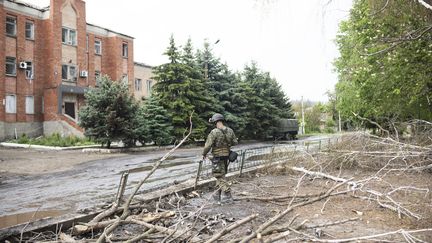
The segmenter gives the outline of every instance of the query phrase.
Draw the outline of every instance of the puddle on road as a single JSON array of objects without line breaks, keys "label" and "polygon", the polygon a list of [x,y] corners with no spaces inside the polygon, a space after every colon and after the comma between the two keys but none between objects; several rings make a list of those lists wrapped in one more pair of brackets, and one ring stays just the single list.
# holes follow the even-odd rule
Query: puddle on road
[{"label": "puddle on road", "polygon": [[[182,162],[178,162],[172,163],[162,164],[157,168],[165,168],[174,167],[176,166],[189,164],[196,163],[193,161],[184,161]],[[154,167],[149,165],[150,166],[145,166],[132,169],[129,170],[129,173],[136,173],[145,171],[149,171]],[[117,174],[122,174],[124,171],[120,172]]]},{"label": "puddle on road", "polygon": [[42,218],[59,216],[64,214],[67,211],[59,210],[48,210],[46,211],[29,212],[25,213],[17,214],[12,215],[0,216],[0,229],[6,228],[12,226],[29,222],[30,221],[32,222]]}]

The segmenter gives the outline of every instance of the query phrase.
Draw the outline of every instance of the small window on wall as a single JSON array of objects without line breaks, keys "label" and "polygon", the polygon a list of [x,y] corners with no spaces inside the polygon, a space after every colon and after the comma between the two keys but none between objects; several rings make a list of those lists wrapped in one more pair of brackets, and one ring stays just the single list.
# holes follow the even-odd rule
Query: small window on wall
[{"label": "small window on wall", "polygon": [[95,71],[95,85],[96,87],[100,86],[101,78],[101,72],[99,71]]},{"label": "small window on wall", "polygon": [[78,81],[77,80],[77,74],[76,67],[72,65],[62,65],[62,80],[74,82]]},{"label": "small window on wall", "polygon": [[17,21],[15,17],[7,16],[6,19],[6,34],[10,36],[16,36],[16,31]]},{"label": "small window on wall", "polygon": [[128,57],[128,45],[127,43],[123,43],[122,46],[122,56],[126,58]]},{"label": "small window on wall", "polygon": [[6,95],[6,113],[16,113],[16,95]]},{"label": "small window on wall", "polygon": [[135,91],[141,91],[142,89],[142,80],[140,79],[135,79]]},{"label": "small window on wall", "polygon": [[29,39],[33,40],[34,38],[34,23],[32,22],[26,22],[25,29],[25,35],[26,39]]},{"label": "small window on wall", "polygon": [[147,88],[146,86],[147,90],[147,93],[150,94],[151,94],[152,86],[152,82],[154,81],[150,80],[147,80]]},{"label": "small window on wall", "polygon": [[26,79],[33,79],[34,77],[34,68],[32,62],[28,61],[26,62],[27,66],[25,70]]},{"label": "small window on wall", "polygon": [[62,30],[62,43],[64,44],[76,46],[77,42],[77,39],[76,30],[63,27]]},{"label": "small window on wall", "polygon": [[16,58],[14,57],[6,57],[6,70],[5,70],[7,75],[16,75]]},{"label": "small window on wall", "polygon": [[126,85],[130,84],[129,83],[128,80],[128,75],[126,74],[125,73],[122,77],[122,82]]},{"label": "small window on wall", "polygon": [[34,97],[32,96],[26,96],[25,103],[26,114],[34,114]]},{"label": "small window on wall", "polygon": [[95,40],[95,54],[101,55],[102,53],[102,41],[100,40]]}]

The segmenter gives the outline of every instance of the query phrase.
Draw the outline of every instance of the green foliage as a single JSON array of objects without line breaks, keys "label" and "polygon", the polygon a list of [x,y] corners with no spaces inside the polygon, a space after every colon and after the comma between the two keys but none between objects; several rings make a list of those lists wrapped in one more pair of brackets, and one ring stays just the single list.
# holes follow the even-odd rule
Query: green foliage
[{"label": "green foliage", "polygon": [[96,144],[88,138],[81,138],[74,136],[62,136],[58,133],[54,133],[51,135],[38,138],[30,138],[25,134],[24,134],[16,140],[12,140],[11,142],[22,144],[28,144],[37,145],[50,146],[65,147],[76,146],[91,145]]},{"label": "green foliage", "polygon": [[293,118],[293,114],[291,108],[291,104],[282,91],[281,87],[275,79],[271,78],[269,72],[262,72],[258,67],[256,63],[252,62],[250,65],[246,65],[243,72],[243,86],[247,103],[247,107],[248,115],[245,128],[247,132],[245,137],[254,138],[265,138],[271,136],[274,132],[277,126],[277,121],[281,118]]},{"label": "green foliage", "polygon": [[109,147],[112,141],[123,141],[127,147],[134,145],[136,137],[135,136],[134,130],[137,125],[136,113],[138,109],[138,105],[130,94],[126,85],[120,82],[114,82],[107,77],[103,77],[99,88],[93,89],[85,93],[86,105],[79,111],[80,126],[85,128],[85,135],[100,143],[105,144]]},{"label": "green foliage", "polygon": [[[432,13],[425,8],[416,1],[397,0],[393,1],[377,0],[379,1],[356,0],[348,20],[341,23],[337,42],[341,55],[334,63],[339,76],[339,81],[336,86],[337,108],[345,121],[354,121],[353,112],[367,118],[380,122],[390,119],[408,120],[413,118],[427,120],[432,120],[432,71],[431,67],[432,59],[432,29]],[[388,2],[386,7],[381,9]]]},{"label": "green foliage", "polygon": [[321,117],[324,112],[324,107],[321,103],[317,103],[317,104],[305,110],[305,132],[308,133],[312,133],[321,132],[320,128],[322,123],[321,121]]},{"label": "green foliage", "polygon": [[155,97],[151,97],[146,100],[144,104],[140,106],[137,116],[137,118],[139,121],[139,125],[134,133],[137,135],[137,139],[143,144],[147,142],[153,142],[158,146],[170,144],[173,138],[171,134],[173,129],[170,124],[170,120],[167,111],[160,105],[160,101]]},{"label": "green foliage", "polygon": [[154,68],[154,78],[158,81],[155,86],[154,93],[161,105],[167,112],[172,124],[174,137],[180,140],[189,126],[189,116],[193,110],[196,114],[193,118],[194,129],[192,135],[193,139],[204,139],[209,130],[214,126],[206,121],[216,112],[224,114],[228,125],[233,128],[239,138],[265,138],[272,134],[279,118],[292,118],[291,104],[282,91],[281,87],[274,78],[271,78],[269,73],[261,71],[254,62],[241,73],[234,73],[229,69],[228,65],[223,63],[213,55],[209,43],[205,42],[202,50],[198,50],[194,56],[191,40],[188,40],[181,51],[178,50],[173,37],[171,37],[169,46],[164,54],[168,56],[169,62]]},{"label": "green foliage", "polygon": [[[154,91],[154,95],[160,100],[160,104],[167,110],[170,116],[173,128],[173,133],[176,139],[182,139],[189,126],[189,117],[193,111],[200,110],[207,106],[208,97],[205,93],[205,88],[203,82],[198,78],[194,63],[190,58],[190,53],[186,53],[182,56],[175,43],[173,35],[171,37],[169,46],[164,54],[168,56],[170,62],[161,65],[154,68],[154,79],[157,80]],[[205,134],[206,124],[204,120],[196,114],[192,118],[194,129],[191,138],[203,138]]]}]

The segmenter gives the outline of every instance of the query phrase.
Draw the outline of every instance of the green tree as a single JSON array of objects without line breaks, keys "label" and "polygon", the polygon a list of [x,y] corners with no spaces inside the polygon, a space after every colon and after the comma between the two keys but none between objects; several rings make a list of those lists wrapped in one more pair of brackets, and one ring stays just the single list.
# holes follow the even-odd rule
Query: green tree
[{"label": "green tree", "polygon": [[155,97],[151,96],[141,105],[139,110],[137,116],[139,120],[139,126],[137,126],[136,133],[139,137],[139,141],[143,144],[147,142],[153,142],[158,146],[162,145],[166,145],[173,141],[172,131],[173,129],[170,123],[171,123],[167,111],[160,105],[160,101]]},{"label": "green tree", "polygon": [[247,118],[246,131],[249,131],[249,137],[260,138],[265,138],[271,136],[277,128],[278,119],[283,118],[292,118],[293,115],[290,102],[281,89],[281,87],[275,79],[271,78],[269,72],[263,72],[258,68],[257,63],[253,62],[249,65],[246,65],[242,74],[245,84],[244,89],[245,93],[248,98],[248,105],[249,117]]},{"label": "green tree", "polygon": [[79,110],[79,125],[85,129],[85,135],[104,145],[105,143],[109,149],[112,141],[122,141],[128,146],[132,145],[135,139],[134,130],[136,126],[136,121],[135,117],[138,106],[133,97],[129,94],[128,87],[124,84],[120,82],[116,82],[111,80],[106,76],[101,79],[100,87],[98,88],[89,90],[85,95],[86,101],[86,105]]},{"label": "green tree", "polygon": [[[161,65],[154,68],[154,79],[158,81],[155,85],[154,94],[160,101],[161,105],[167,110],[172,122],[174,137],[180,140],[189,126],[189,117],[196,108],[202,105],[205,96],[202,84],[196,77],[193,65],[188,63],[186,55],[181,54],[177,47],[173,36],[171,36],[169,46],[164,54],[168,57],[169,62]],[[206,128],[204,120],[198,116],[194,114],[192,121],[194,125],[194,129],[191,138],[198,139],[203,139]]]},{"label": "green tree", "polygon": [[352,9],[348,20],[341,23],[337,42],[341,55],[334,63],[339,76],[339,81],[336,86],[337,108],[341,113],[343,120],[355,120],[353,113],[383,123],[390,119],[407,120],[414,118],[428,120],[432,120],[432,71],[430,67],[432,62],[432,45],[430,41],[432,37],[432,12],[423,7],[416,1],[397,0],[393,1],[380,0],[376,1],[356,0]]}]

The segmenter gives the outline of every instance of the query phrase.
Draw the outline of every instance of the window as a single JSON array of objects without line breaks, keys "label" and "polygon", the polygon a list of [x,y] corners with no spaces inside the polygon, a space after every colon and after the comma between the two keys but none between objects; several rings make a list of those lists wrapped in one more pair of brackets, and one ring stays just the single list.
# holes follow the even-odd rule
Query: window
[{"label": "window", "polygon": [[16,113],[16,96],[14,95],[6,95],[6,113]]},{"label": "window", "polygon": [[15,17],[6,16],[6,34],[12,36],[16,36],[16,27],[17,21]]},{"label": "window", "polygon": [[128,45],[127,43],[123,43],[122,46],[122,56],[126,58],[128,57]]},{"label": "window", "polygon": [[135,79],[135,91],[141,91],[142,89],[142,80],[140,79]]},{"label": "window", "polygon": [[34,77],[34,71],[33,67],[32,62],[28,61],[25,63],[27,64],[27,68],[25,70],[26,79],[33,79]]},{"label": "window", "polygon": [[95,71],[95,80],[96,84],[95,84],[97,87],[100,86],[101,79],[101,75],[100,71]]},{"label": "window", "polygon": [[62,43],[64,44],[76,46],[77,42],[76,30],[71,29],[63,27],[62,30]]},{"label": "window", "polygon": [[152,86],[152,82],[154,81],[150,80],[147,80],[146,85],[147,83],[147,93],[150,94],[151,94]]},{"label": "window", "polygon": [[26,22],[25,29],[25,35],[26,39],[29,39],[33,40],[34,38],[34,23],[32,22]]},{"label": "window", "polygon": [[32,96],[26,96],[25,99],[25,104],[26,114],[34,114],[34,97]]},{"label": "window", "polygon": [[125,73],[122,77],[122,82],[126,85],[128,85],[129,81],[128,83],[128,75],[126,74]]},{"label": "window", "polygon": [[101,55],[102,51],[102,44],[101,40],[95,40],[95,53],[99,55]]},{"label": "window", "polygon": [[16,58],[14,57],[6,57],[6,74],[9,75],[16,75]]},{"label": "window", "polygon": [[71,65],[62,65],[62,80],[71,81],[75,82],[76,80],[77,82],[77,74],[76,67]]}]

